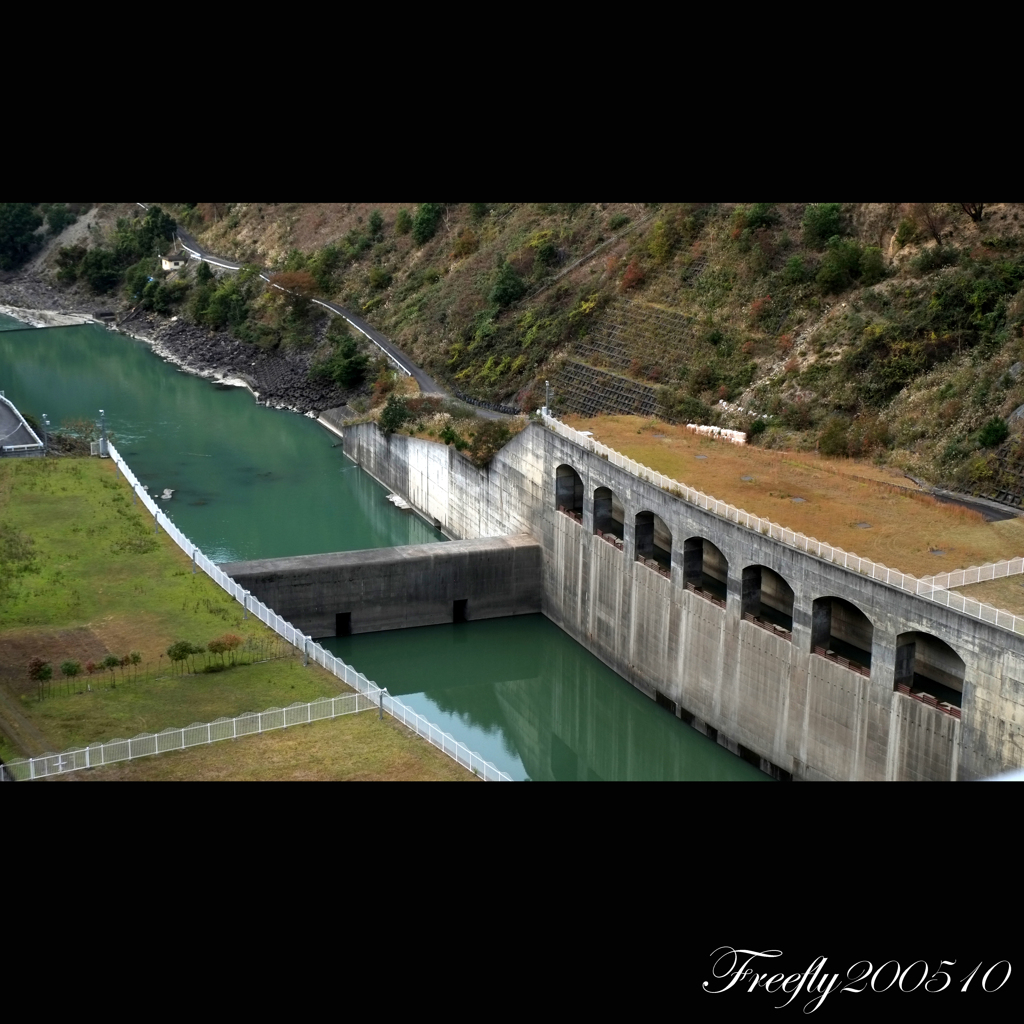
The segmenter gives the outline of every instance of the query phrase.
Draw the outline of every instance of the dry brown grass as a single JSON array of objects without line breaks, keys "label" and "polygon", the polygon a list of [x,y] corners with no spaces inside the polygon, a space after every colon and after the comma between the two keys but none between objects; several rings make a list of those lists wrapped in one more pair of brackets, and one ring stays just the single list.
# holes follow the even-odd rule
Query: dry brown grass
[{"label": "dry brown grass", "polygon": [[904,572],[923,576],[1024,555],[1024,521],[1018,518],[990,524],[973,511],[941,503],[924,492],[908,493],[895,487],[915,488],[912,482],[890,471],[865,462],[822,458],[812,454],[772,451],[699,437],[684,427],[627,416],[603,416],[591,419],[568,417],[566,421],[577,429],[593,431],[595,438],[629,457],[690,486],[794,530]]},{"label": "dry brown grass", "polygon": [[382,722],[372,710],[329,720],[136,760],[104,768],[77,772],[55,778],[68,781],[476,781],[475,775],[386,715]]},{"label": "dry brown grass", "polygon": [[961,594],[970,599],[985,603],[1019,616],[1024,616],[1024,575],[1017,575],[956,588],[950,588],[953,592]]}]

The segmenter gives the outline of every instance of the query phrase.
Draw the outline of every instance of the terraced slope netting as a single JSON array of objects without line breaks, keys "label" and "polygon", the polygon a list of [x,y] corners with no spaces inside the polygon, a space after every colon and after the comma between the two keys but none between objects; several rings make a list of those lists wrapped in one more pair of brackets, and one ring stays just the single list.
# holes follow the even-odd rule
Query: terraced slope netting
[{"label": "terraced slope netting", "polygon": [[551,380],[555,406],[565,412],[591,416],[606,412],[647,417],[656,415],[658,407],[657,389],[620,375],[597,369],[576,360],[567,360]]},{"label": "terraced slope netting", "polygon": [[619,299],[608,306],[587,336],[575,344],[573,354],[585,362],[628,372],[634,376],[657,381],[671,379],[679,365],[707,345],[699,340],[691,319],[682,314],[623,299]]}]

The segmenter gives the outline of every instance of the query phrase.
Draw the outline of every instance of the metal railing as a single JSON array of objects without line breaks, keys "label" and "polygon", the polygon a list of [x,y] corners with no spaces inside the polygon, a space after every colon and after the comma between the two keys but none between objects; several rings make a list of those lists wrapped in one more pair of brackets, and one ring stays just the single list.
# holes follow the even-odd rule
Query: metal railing
[{"label": "metal railing", "polygon": [[[510,776],[445,732],[314,641],[245,590],[198,549],[173,523],[137,479],[113,444],[108,442],[109,455],[137,497],[154,518],[155,529],[162,529],[192,559],[193,563],[243,606],[245,615],[253,614],[271,629],[354,690],[436,747],[481,778],[491,781],[513,781]],[[50,754],[32,761],[69,757],[72,751],[61,755]],[[144,736],[128,740],[110,741],[130,745],[148,737]],[[61,769],[67,771],[86,767],[79,755],[73,768]],[[272,709],[260,715],[287,713],[292,709]],[[177,734],[183,730],[172,729],[158,735]],[[249,712],[246,721],[261,717]],[[180,748],[169,746],[158,750]],[[132,753],[132,757],[145,755]]]},{"label": "metal railing", "polygon": [[1024,559],[1018,558],[965,570],[956,570],[938,577],[920,579],[794,531],[701,492],[631,459],[552,417],[541,413],[544,424],[561,436],[605,459],[613,465],[698,507],[777,541],[894,587],[1018,634],[1024,635],[1024,618],[953,592],[947,588],[1024,572]]}]

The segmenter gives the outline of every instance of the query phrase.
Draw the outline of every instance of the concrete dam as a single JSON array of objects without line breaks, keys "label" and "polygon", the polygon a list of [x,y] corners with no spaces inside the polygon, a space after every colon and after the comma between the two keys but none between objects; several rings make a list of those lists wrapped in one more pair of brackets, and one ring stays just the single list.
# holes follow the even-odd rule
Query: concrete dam
[{"label": "concrete dam", "polygon": [[532,423],[496,455],[488,467],[480,470],[450,446],[401,435],[386,437],[370,422],[344,428],[344,453],[451,537],[451,543],[225,565],[225,571],[301,628],[322,636],[539,611],[616,672],[671,712],[776,777],[802,779],[957,780],[984,778],[1024,765],[1024,637],[806,552],[693,504],[538,423]]}]

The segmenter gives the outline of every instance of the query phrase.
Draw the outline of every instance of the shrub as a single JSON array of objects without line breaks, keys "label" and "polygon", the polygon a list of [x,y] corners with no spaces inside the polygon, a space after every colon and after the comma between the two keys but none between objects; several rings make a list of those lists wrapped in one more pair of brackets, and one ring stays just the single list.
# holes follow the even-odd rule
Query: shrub
[{"label": "shrub", "polygon": [[915,240],[917,233],[917,227],[913,219],[906,217],[900,221],[895,234],[895,241],[897,246],[901,248]]},{"label": "shrub", "polygon": [[392,275],[381,267],[374,267],[370,269],[369,278],[369,284],[372,289],[377,291],[386,289],[390,284],[392,280]]},{"label": "shrub", "polygon": [[1010,433],[1006,421],[999,417],[993,417],[985,423],[978,433],[978,442],[981,447],[994,447],[1003,442]]},{"label": "shrub", "polygon": [[825,294],[836,294],[848,287],[860,275],[862,253],[859,245],[854,240],[843,240],[834,235],[829,241],[827,250],[816,276],[816,282]]},{"label": "shrub", "polygon": [[519,299],[526,292],[526,286],[510,263],[506,260],[499,269],[489,296],[490,301],[499,306],[505,307]]},{"label": "shrub", "polygon": [[353,388],[364,380],[369,363],[369,357],[359,352],[356,339],[346,332],[336,344],[335,351],[329,358],[310,369],[310,379],[331,379],[344,388]]},{"label": "shrub", "polygon": [[648,250],[655,261],[660,264],[664,264],[671,259],[677,240],[677,234],[673,225],[667,221],[657,221],[648,243]]},{"label": "shrub", "polygon": [[885,275],[885,266],[881,248],[876,246],[868,246],[863,249],[860,259],[860,278],[863,285],[870,286],[879,282]]},{"label": "shrub", "polygon": [[401,428],[408,419],[408,412],[404,401],[392,393],[388,398],[378,420],[379,426],[386,436]]},{"label": "shrub", "polygon": [[754,203],[745,213],[746,226],[752,230],[771,227],[778,223],[779,217],[775,211],[776,203]]},{"label": "shrub", "polygon": [[626,292],[642,284],[645,278],[645,274],[638,262],[634,259],[627,268],[620,284],[620,292]]},{"label": "shrub", "polygon": [[412,224],[413,238],[417,245],[423,245],[433,237],[440,223],[443,210],[441,204],[433,203],[423,203],[418,206],[416,216]]},{"label": "shrub", "polygon": [[806,209],[802,223],[805,244],[816,249],[822,248],[830,239],[843,233],[841,206],[837,203],[823,203],[821,204],[809,204]]},{"label": "shrub", "polygon": [[464,228],[460,233],[454,245],[452,255],[456,258],[461,258],[470,255],[476,251],[479,244],[477,234],[470,228]]},{"label": "shrub", "polygon": [[787,262],[782,273],[783,281],[789,285],[797,285],[803,283],[807,277],[807,271],[805,267],[803,259],[799,256],[792,256]]},{"label": "shrub", "polygon": [[469,457],[477,466],[482,467],[488,464],[496,453],[512,438],[512,431],[506,421],[500,420],[487,420],[477,430],[469,447]]},{"label": "shrub", "polygon": [[960,255],[959,251],[953,246],[944,247],[937,245],[923,250],[911,261],[912,268],[918,273],[924,274],[958,262]]},{"label": "shrub", "polygon": [[624,227],[630,223],[630,217],[622,213],[611,215],[608,222],[608,229],[612,231],[616,231]]},{"label": "shrub", "polygon": [[395,231],[397,235],[405,235],[412,229],[412,219],[407,209],[400,209],[397,214],[395,224]]},{"label": "shrub", "polygon": [[63,203],[55,203],[50,205],[46,212],[46,219],[49,231],[53,235],[59,234],[68,226],[75,223],[77,219],[76,215]]},{"label": "shrub", "polygon": [[830,417],[819,436],[818,443],[819,451],[826,456],[835,457],[846,457],[849,453],[849,442],[848,437],[849,425],[845,420],[839,417]]}]

